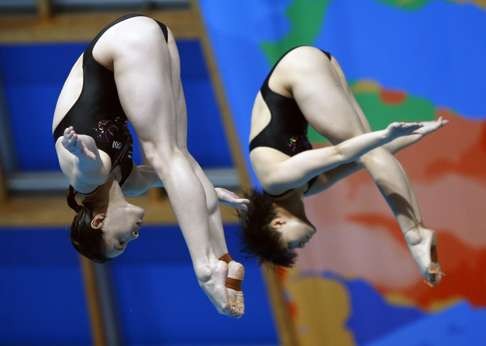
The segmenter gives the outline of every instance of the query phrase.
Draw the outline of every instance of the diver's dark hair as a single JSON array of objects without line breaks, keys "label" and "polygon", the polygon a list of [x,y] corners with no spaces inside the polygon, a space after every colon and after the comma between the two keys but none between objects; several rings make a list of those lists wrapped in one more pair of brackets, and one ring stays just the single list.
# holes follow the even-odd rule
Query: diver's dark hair
[{"label": "diver's dark hair", "polygon": [[88,203],[82,202],[82,205],[79,205],[76,200],[76,192],[72,186],[70,185],[67,196],[67,202],[70,208],[74,210],[77,213],[73,219],[70,230],[70,236],[71,242],[74,247],[80,254],[97,263],[103,263],[110,259],[105,254],[105,245],[103,237],[103,233],[101,229],[95,229],[91,227],[91,223],[93,216],[92,209]]},{"label": "diver's dark hair", "polygon": [[244,246],[243,251],[259,258],[261,262],[266,261],[285,267],[290,267],[294,264],[297,254],[281,243],[281,234],[271,227],[271,222],[276,216],[273,204],[273,198],[265,193],[254,190],[245,196],[250,200],[247,212],[240,212],[240,222],[243,232],[243,242]]}]

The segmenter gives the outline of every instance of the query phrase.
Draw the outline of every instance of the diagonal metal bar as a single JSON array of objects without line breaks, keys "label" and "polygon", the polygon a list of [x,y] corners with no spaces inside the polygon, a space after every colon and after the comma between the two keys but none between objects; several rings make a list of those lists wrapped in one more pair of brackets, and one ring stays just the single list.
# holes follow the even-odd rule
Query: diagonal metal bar
[{"label": "diagonal metal bar", "polygon": [[[217,65],[198,1],[192,0],[193,9],[195,12],[195,19],[200,27],[201,36],[200,37],[211,78],[212,84],[215,91],[229,145],[231,150],[233,160],[238,172],[241,186],[245,190],[249,190],[251,186],[250,178],[236,131],[233,120]],[[288,311],[286,302],[284,289],[273,267],[266,264],[262,266],[262,273],[265,279],[268,293],[272,306],[275,320],[281,344],[284,346],[296,346],[298,339],[294,323]]]},{"label": "diagonal metal bar", "polygon": [[14,171],[16,167],[16,163],[11,133],[10,131],[8,111],[4,94],[2,79],[0,77],[0,204],[7,202],[8,192],[8,175]]},{"label": "diagonal metal bar", "polygon": [[42,20],[48,20],[52,15],[52,0],[38,0],[36,1],[38,17]]},{"label": "diagonal metal bar", "polygon": [[102,264],[95,264],[83,257],[80,257],[86,295],[90,317],[93,345],[98,346],[113,346],[122,345],[120,324],[116,314],[115,302],[111,285],[111,278],[109,274],[109,266]]},{"label": "diagonal metal bar", "polygon": [[2,166],[3,170],[6,175],[15,170],[16,166],[16,162],[15,157],[9,121],[9,116],[7,108],[6,100],[4,94],[3,82],[2,84],[0,79],[0,165]]}]

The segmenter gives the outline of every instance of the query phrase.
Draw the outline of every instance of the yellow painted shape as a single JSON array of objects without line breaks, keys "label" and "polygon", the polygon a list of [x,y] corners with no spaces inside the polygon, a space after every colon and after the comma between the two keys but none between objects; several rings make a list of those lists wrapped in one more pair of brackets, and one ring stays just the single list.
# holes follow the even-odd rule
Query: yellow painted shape
[{"label": "yellow painted shape", "polygon": [[346,323],[349,317],[350,311],[350,299],[345,287],[334,281],[318,277],[294,277],[287,283],[287,289],[291,297],[291,301],[296,305],[296,318],[295,323],[300,346],[318,346],[322,345],[345,346],[355,345],[352,333],[346,327]]},{"label": "yellow painted shape", "polygon": [[[432,303],[425,309],[421,309],[428,313],[438,312],[451,307],[455,305],[461,301],[464,301],[464,297],[457,296],[459,297],[453,297]],[[402,295],[398,294],[390,294],[384,295],[384,299],[390,304],[394,306],[401,307],[410,307],[417,308],[417,304],[412,300]]]},{"label": "yellow painted shape", "polygon": [[370,80],[361,80],[355,83],[352,83],[351,90],[352,88],[353,93],[360,93],[375,92],[379,92],[381,88],[381,87],[376,81]]},{"label": "yellow painted shape", "polygon": [[448,298],[445,300],[437,301],[430,304],[427,310],[427,311],[432,313],[441,311],[451,307],[459,303],[460,302],[465,300],[465,297],[458,296],[456,297],[452,297]]}]

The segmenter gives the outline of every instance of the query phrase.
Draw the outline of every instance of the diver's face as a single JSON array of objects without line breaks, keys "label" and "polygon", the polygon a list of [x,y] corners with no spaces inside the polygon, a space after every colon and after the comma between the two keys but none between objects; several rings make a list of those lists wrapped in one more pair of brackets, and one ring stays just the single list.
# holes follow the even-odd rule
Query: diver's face
[{"label": "diver's face", "polygon": [[108,207],[106,214],[99,214],[95,216],[94,221],[98,218],[102,218],[101,223],[101,228],[103,231],[103,237],[105,241],[106,253],[106,257],[113,258],[119,256],[124,252],[129,242],[133,241],[139,237],[139,231],[143,222],[144,210],[141,208],[131,204],[125,203]]},{"label": "diver's face", "polygon": [[273,228],[281,234],[281,239],[289,249],[302,248],[310,239],[316,231],[313,226],[290,213],[286,209],[279,207],[275,207],[276,217],[272,220],[271,225]]}]

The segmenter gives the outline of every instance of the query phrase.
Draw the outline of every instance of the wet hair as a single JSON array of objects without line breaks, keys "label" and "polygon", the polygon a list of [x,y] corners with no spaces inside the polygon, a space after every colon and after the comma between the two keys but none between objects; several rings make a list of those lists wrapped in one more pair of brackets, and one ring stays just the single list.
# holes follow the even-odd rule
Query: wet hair
[{"label": "wet hair", "polygon": [[105,255],[105,243],[103,237],[103,231],[100,229],[95,229],[91,227],[91,223],[93,216],[92,206],[84,200],[80,206],[75,199],[76,192],[72,186],[70,185],[67,196],[67,202],[70,208],[74,210],[77,214],[74,216],[70,230],[70,235],[71,243],[78,252],[85,257],[97,263],[103,263],[110,259],[110,258]]},{"label": "wet hair", "polygon": [[290,267],[294,264],[297,254],[281,243],[281,234],[271,226],[272,220],[277,216],[273,205],[274,201],[272,197],[265,193],[254,190],[245,196],[250,200],[247,212],[240,212],[240,222],[242,229],[243,251],[259,258],[261,262],[266,261],[285,267]]}]

